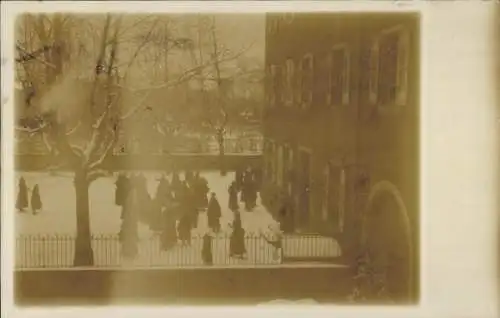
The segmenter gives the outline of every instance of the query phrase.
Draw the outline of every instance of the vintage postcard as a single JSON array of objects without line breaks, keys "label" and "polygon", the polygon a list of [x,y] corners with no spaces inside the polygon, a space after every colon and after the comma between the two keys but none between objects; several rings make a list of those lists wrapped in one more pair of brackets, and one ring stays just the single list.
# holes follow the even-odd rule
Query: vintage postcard
[{"label": "vintage postcard", "polygon": [[423,87],[427,81],[423,70],[425,11],[417,7],[394,10],[333,10],[262,9],[251,12],[220,10],[136,10],[124,11],[96,9],[86,12],[37,3],[45,11],[17,10],[10,19],[12,70],[9,105],[12,111],[13,186],[8,212],[13,220],[12,247],[14,302],[15,306],[106,305],[247,305],[296,301],[305,304],[368,306],[373,305],[418,307],[422,300],[422,238],[427,222],[423,222],[422,185]]}]

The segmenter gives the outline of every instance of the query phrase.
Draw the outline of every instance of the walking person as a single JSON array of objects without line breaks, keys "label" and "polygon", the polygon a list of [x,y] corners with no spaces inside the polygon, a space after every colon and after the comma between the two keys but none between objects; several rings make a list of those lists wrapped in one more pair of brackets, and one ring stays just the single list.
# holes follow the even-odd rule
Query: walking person
[{"label": "walking person", "polygon": [[42,209],[42,205],[39,188],[38,184],[35,184],[35,185],[32,192],[31,201],[31,206],[32,212],[35,216],[38,212],[38,211]]},{"label": "walking person", "polygon": [[208,204],[207,215],[209,228],[213,230],[216,234],[220,231],[220,227],[221,207],[218,201],[214,192],[212,192],[210,200]]},{"label": "walking person", "polygon": [[25,178],[23,177],[19,178],[18,193],[16,201],[16,209],[20,212],[24,212],[24,209],[28,207],[28,189]]},{"label": "walking person", "polygon": [[232,232],[230,238],[230,247],[229,245],[230,253],[230,257],[233,257],[242,259],[246,257],[246,250],[244,238],[245,238],[245,231],[242,226],[240,212],[236,211],[234,214],[234,219],[232,225]]}]

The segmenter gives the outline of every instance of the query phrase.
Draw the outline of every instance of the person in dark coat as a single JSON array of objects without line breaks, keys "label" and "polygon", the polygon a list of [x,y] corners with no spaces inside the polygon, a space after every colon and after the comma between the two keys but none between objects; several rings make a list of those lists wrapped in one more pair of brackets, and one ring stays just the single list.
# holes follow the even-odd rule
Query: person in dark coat
[{"label": "person in dark coat", "polygon": [[236,211],[239,209],[238,202],[238,196],[237,183],[234,181],[233,181],[230,186],[228,190],[229,194],[229,199],[228,206],[231,211]]},{"label": "person in dark coat", "polygon": [[162,215],[163,221],[162,219],[163,226],[162,231],[160,236],[161,244],[161,250],[166,251],[170,249],[175,246],[177,242],[177,238],[176,219],[175,214],[171,213],[167,208],[163,208]]},{"label": "person in dark coat", "polygon": [[170,184],[168,180],[165,175],[162,175],[159,181],[156,193],[155,200],[158,201],[159,205],[162,207],[164,207],[170,195]]},{"label": "person in dark coat", "polygon": [[18,194],[16,202],[16,208],[19,212],[23,212],[26,207],[27,209],[28,205],[28,188],[26,182],[26,181],[22,176],[19,180],[19,187]]},{"label": "person in dark coat", "polygon": [[240,212],[234,212],[234,219],[232,225],[232,233],[230,239],[230,247],[229,245],[230,253],[230,257],[244,258],[246,254],[246,251],[244,239],[245,235],[245,231],[242,227],[241,218]]},{"label": "person in dark coat", "polygon": [[209,265],[207,266],[213,265],[212,245],[212,236],[208,233],[206,234],[205,234],[203,238],[202,253],[202,258],[204,265]]},{"label": "person in dark coat", "polygon": [[36,184],[33,189],[31,199],[31,203],[32,213],[35,214],[41,209],[42,209],[42,204],[40,196],[39,188],[38,184]]},{"label": "person in dark coat", "polygon": [[136,178],[136,186],[135,188],[137,196],[137,208],[141,210],[140,218],[141,216],[141,221],[147,224],[151,224],[151,217],[153,208],[152,205],[152,200],[147,188],[147,180],[143,174],[139,174]]},{"label": "person in dark coat", "polygon": [[184,208],[184,211],[189,215],[191,222],[191,228],[197,228],[198,226],[198,210],[197,203],[196,190],[192,187],[191,187],[186,183],[185,183],[183,204]]},{"label": "person in dark coat", "polygon": [[214,192],[212,192],[210,200],[208,204],[207,215],[209,228],[213,230],[216,234],[220,231],[220,227],[221,207],[218,201]]}]

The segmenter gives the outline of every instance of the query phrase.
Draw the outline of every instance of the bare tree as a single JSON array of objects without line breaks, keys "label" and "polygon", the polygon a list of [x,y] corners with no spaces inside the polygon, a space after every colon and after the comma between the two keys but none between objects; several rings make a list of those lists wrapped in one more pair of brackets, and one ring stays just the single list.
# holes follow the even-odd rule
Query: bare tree
[{"label": "bare tree", "polygon": [[[19,131],[41,135],[58,168],[69,168],[74,174],[74,184],[76,196],[77,235],[75,245],[74,266],[93,266],[93,252],[91,244],[89,190],[90,184],[100,177],[108,175],[106,163],[110,158],[116,145],[122,124],[125,120],[150,106],[145,103],[152,92],[173,87],[192,79],[204,69],[212,65],[222,63],[227,57],[220,58],[216,55],[207,61],[187,70],[178,76],[159,84],[131,88],[127,76],[129,71],[140,52],[148,43],[153,29],[158,25],[154,20],[142,42],[137,45],[130,61],[119,64],[120,36],[124,35],[123,16],[112,17],[109,13],[104,20],[97,47],[90,87],[75,86],[64,71],[62,55],[60,51],[55,53],[44,53],[42,57],[36,57],[37,61],[45,66],[42,70],[42,76],[50,79],[37,94],[36,105],[39,110],[37,117],[37,127],[16,127]],[[50,43],[65,44],[63,23],[72,17],[49,17],[42,15],[36,17],[38,37],[41,43]],[[136,97],[132,106],[127,101],[132,94]],[[47,26],[42,24],[49,20],[51,33],[46,33]],[[26,49],[21,49],[27,54],[32,54]],[[34,82],[37,76],[30,75]],[[17,63],[25,63],[22,58]],[[122,80],[120,73],[126,74]],[[73,56],[67,54],[68,60]]]}]

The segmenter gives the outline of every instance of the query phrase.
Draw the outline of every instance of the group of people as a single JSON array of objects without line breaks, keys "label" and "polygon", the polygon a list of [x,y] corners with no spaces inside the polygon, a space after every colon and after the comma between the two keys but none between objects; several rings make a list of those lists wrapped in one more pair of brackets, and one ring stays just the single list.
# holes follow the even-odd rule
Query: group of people
[{"label": "group of people", "polygon": [[35,184],[31,192],[31,197],[29,201],[29,189],[25,180],[24,177],[19,178],[18,191],[16,202],[16,209],[20,212],[24,212],[30,205],[33,214],[36,215],[42,208],[42,203],[40,195],[40,192],[38,184]]},{"label": "group of people", "polygon": [[[122,244],[127,244],[126,238],[130,238],[130,244],[137,242],[137,221],[148,224],[151,230],[160,233],[161,245],[162,250],[168,250],[177,244],[178,240],[183,244],[189,245],[191,241],[191,230],[197,227],[199,212],[208,206],[217,207],[218,203],[214,193],[208,203],[207,195],[209,191],[207,180],[202,177],[198,173],[186,172],[184,180],[180,180],[179,174],[174,172],[170,181],[163,174],[159,181],[155,197],[150,196],[147,187],[147,181],[143,174],[136,174],[129,176],[122,174],[117,177],[116,185],[115,204],[122,207],[122,227],[120,233]],[[219,211],[212,209],[209,214],[209,222],[215,231],[221,226],[217,226],[220,216],[220,205]],[[132,228],[128,224],[135,224]],[[135,252],[129,255],[134,256]]]},{"label": "group of people", "polygon": [[[221,231],[221,225],[222,209],[215,192],[210,193],[208,181],[197,172],[186,171],[182,180],[177,172],[173,172],[170,179],[164,174],[159,178],[155,196],[151,197],[148,191],[146,178],[141,174],[126,175],[121,173],[116,180],[116,188],[115,203],[122,207],[122,225],[120,233],[120,240],[122,244],[122,252],[124,256],[132,258],[137,255],[138,231],[138,221],[148,224],[151,229],[159,234],[161,250],[168,251],[179,243],[190,246],[192,229],[197,227],[199,213],[206,212],[209,230],[203,235],[202,258],[205,264],[212,265],[212,240],[215,234]],[[245,171],[239,172],[229,188],[229,198],[228,207],[235,214],[231,225],[232,233],[230,239],[230,257],[239,258],[246,258],[246,250],[244,241],[245,231],[242,226],[237,194],[241,193],[241,199],[244,203],[246,210],[251,211],[256,205],[258,185],[256,173],[249,168]]]}]

